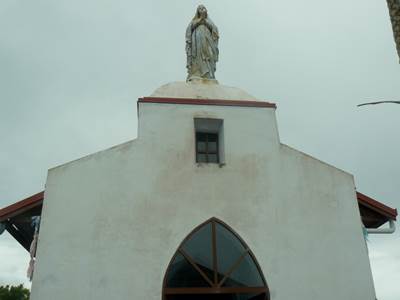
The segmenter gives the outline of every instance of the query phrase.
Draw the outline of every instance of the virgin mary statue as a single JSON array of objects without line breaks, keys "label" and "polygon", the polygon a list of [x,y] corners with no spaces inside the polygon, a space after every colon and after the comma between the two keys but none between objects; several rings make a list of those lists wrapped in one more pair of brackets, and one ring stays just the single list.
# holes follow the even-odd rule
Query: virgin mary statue
[{"label": "virgin mary statue", "polygon": [[217,28],[208,16],[207,10],[203,5],[199,5],[197,9],[194,17],[187,28],[186,33],[187,68],[188,72],[187,81],[190,81],[194,79],[215,79],[216,63],[218,60],[218,41],[219,37]]}]

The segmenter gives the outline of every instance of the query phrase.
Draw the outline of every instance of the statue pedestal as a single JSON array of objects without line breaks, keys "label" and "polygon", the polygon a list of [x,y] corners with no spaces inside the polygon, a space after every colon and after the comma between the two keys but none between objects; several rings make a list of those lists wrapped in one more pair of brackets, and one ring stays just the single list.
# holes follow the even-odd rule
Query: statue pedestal
[{"label": "statue pedestal", "polygon": [[188,84],[189,83],[194,83],[199,84],[197,83],[206,84],[219,84],[219,82],[215,79],[208,79],[195,76],[193,76],[187,79]]}]

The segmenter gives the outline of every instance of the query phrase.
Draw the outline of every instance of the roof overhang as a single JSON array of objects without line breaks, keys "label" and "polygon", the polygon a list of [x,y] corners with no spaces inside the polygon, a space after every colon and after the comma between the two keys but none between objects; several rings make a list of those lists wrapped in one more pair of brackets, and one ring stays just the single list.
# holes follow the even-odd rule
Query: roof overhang
[{"label": "roof overhang", "polygon": [[33,239],[34,229],[31,225],[32,217],[36,216],[40,216],[42,211],[42,206],[44,198],[44,191],[41,192],[20,201],[6,207],[0,210],[0,223],[4,224],[6,230],[29,252],[30,245]]},{"label": "roof overhang", "polygon": [[364,194],[357,192],[357,198],[361,217],[363,223],[366,228],[377,228],[391,220],[395,221],[397,217],[397,210],[387,206],[384,204]]}]

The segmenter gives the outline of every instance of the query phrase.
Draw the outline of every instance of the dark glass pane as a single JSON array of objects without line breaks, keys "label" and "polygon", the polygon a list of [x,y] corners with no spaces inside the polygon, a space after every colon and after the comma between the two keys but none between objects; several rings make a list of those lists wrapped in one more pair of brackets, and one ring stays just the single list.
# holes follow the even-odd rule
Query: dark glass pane
[{"label": "dark glass pane", "polygon": [[[196,132],[196,161],[200,163],[204,162],[207,163],[207,162],[212,163],[218,163],[218,134],[212,133]],[[206,154],[208,153],[209,155]]]},{"label": "dark glass pane", "polygon": [[196,135],[196,141],[201,141],[205,142],[207,139],[207,133],[205,133],[197,132]]},{"label": "dark glass pane", "polygon": [[265,293],[260,293],[262,294],[237,294],[235,300],[265,300]]},{"label": "dark glass pane", "polygon": [[209,133],[208,136],[208,142],[217,142],[218,138],[218,134]]},{"label": "dark glass pane", "polygon": [[197,265],[210,280],[211,281],[213,282],[214,280],[214,270],[211,268],[201,265],[197,264],[199,265]]},{"label": "dark glass pane", "polygon": [[207,158],[206,154],[197,154],[197,159],[195,160],[199,163],[207,162]]},{"label": "dark glass pane", "polygon": [[206,143],[204,142],[198,142],[197,145],[197,151],[200,152],[206,152]]},{"label": "dark glass pane", "polygon": [[218,158],[217,154],[208,154],[208,162],[213,163],[218,163]]},{"label": "dark glass pane", "polygon": [[260,287],[264,286],[263,281],[256,265],[251,257],[249,252],[243,259],[239,266],[234,270],[224,283],[223,286],[227,286],[231,287],[235,286]]},{"label": "dark glass pane", "polygon": [[244,247],[238,238],[230,231],[225,227],[218,223],[216,223],[216,239],[217,251],[218,273],[226,274],[245,251]]},{"label": "dark glass pane", "polygon": [[168,271],[166,283],[167,287],[209,287],[209,285],[195,268],[179,253],[178,253],[169,268]]},{"label": "dark glass pane", "polygon": [[208,145],[208,153],[216,153],[217,151],[217,142],[209,142]]},{"label": "dark glass pane", "polygon": [[[193,234],[188,241],[185,242],[182,247],[186,254],[190,256],[199,267],[208,275],[213,273],[213,268],[212,245],[212,238],[211,223],[207,223]],[[208,277],[213,282],[213,275]]]},{"label": "dark glass pane", "polygon": [[226,294],[183,294],[181,295],[168,295],[167,298],[169,300],[237,300],[236,295]]},{"label": "dark glass pane", "polygon": [[200,294],[196,295],[196,294],[191,295],[183,294],[181,295],[168,295],[167,298],[169,300],[265,300],[265,294],[211,294]]}]

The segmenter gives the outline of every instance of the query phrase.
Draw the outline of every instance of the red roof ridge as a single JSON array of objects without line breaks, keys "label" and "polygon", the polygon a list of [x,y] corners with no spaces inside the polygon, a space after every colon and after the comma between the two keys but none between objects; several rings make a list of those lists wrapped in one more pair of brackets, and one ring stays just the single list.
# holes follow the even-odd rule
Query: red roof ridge
[{"label": "red roof ridge", "polygon": [[235,100],[213,99],[201,99],[181,98],[147,97],[142,97],[144,98],[139,98],[138,103],[154,103],[175,104],[198,105],[206,105],[229,106],[252,107],[259,107],[276,108],[276,104],[264,101],[246,100]]}]

